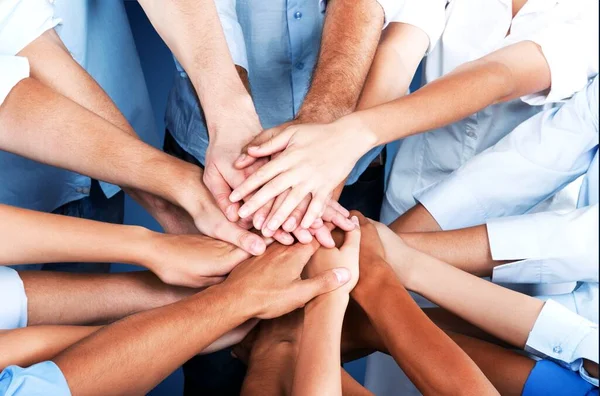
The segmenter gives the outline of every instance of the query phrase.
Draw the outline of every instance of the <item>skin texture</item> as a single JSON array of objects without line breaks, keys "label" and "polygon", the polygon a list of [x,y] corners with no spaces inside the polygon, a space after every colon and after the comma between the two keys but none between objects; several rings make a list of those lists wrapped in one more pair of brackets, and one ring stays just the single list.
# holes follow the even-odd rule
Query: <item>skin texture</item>
[{"label": "skin texture", "polygon": [[[224,333],[253,318],[268,319],[281,316],[296,309],[321,294],[332,291],[350,280],[348,269],[340,268],[326,272],[305,280],[299,280],[300,275],[317,246],[297,244],[291,247],[273,244],[263,256],[249,259],[235,268],[225,282],[174,304],[130,316],[101,330],[65,351],[53,359],[64,375],[73,395],[104,394],[122,393],[127,394],[142,394],[148,391],[177,367],[202,350]],[[158,354],[162,359],[155,359]]]},{"label": "skin texture", "polygon": [[450,73],[430,83],[413,93],[381,105],[347,115],[329,124],[294,125],[261,145],[247,150],[250,155],[257,158],[281,152],[277,157],[257,171],[232,193],[231,200],[238,200],[252,192],[257,191],[252,199],[245,204],[249,215],[261,204],[291,187],[313,194],[314,201],[324,201],[346,176],[359,158],[371,148],[408,136],[439,128],[460,120],[492,104],[509,100],[548,89],[551,83],[549,67],[539,46],[529,41],[523,41],[495,51],[477,60],[463,64]]}]

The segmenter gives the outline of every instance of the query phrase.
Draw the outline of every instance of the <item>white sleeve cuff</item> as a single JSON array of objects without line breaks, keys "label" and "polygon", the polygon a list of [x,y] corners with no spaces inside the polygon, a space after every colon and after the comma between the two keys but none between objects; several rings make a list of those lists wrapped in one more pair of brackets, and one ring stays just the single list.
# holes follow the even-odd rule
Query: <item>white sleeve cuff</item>
[{"label": "white sleeve cuff", "polygon": [[586,319],[556,302],[550,299],[545,304],[536,320],[527,340],[525,350],[543,358],[550,358],[568,365],[573,370],[579,370],[582,359],[587,359],[598,364],[598,352],[599,348],[598,337],[598,325]]},{"label": "white sleeve cuff", "polygon": [[428,54],[432,51],[444,31],[446,20],[446,15],[445,10],[446,0],[405,0],[403,1],[397,1],[396,4],[403,4],[398,8],[394,17],[390,18],[390,22],[396,22],[409,24],[422,30],[429,37],[429,45],[426,52]]},{"label": "white sleeve cuff", "polygon": [[3,304],[0,310],[0,329],[13,329],[27,326],[27,299],[23,283],[16,270],[6,267],[0,266],[0,300]]},{"label": "white sleeve cuff", "polygon": [[[394,21],[400,11],[403,7],[403,1],[399,0],[377,0],[383,10],[384,14],[384,23],[383,28],[387,27],[390,22]],[[410,1],[412,0],[407,0]]]},{"label": "white sleeve cuff", "polygon": [[0,55],[0,105],[2,104],[14,86],[18,84],[22,80],[28,77],[30,72],[28,60],[24,57],[8,56],[4,56]]},{"label": "white sleeve cuff", "polygon": [[216,1],[215,3],[220,20],[231,56],[235,65],[240,66],[246,70],[248,70],[248,61],[243,32],[237,18],[236,1]]},{"label": "white sleeve cuff", "polygon": [[0,55],[15,55],[46,31],[53,28],[62,21],[54,17],[54,6],[47,0],[3,0],[0,5]]}]

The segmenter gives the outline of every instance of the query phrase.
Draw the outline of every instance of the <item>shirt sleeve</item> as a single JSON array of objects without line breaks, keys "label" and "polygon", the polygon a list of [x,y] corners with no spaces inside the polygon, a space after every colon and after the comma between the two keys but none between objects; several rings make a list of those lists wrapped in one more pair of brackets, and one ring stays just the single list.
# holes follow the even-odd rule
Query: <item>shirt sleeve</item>
[{"label": "shirt sleeve", "polygon": [[0,105],[3,103],[6,97],[15,85],[22,80],[28,77],[30,72],[28,60],[24,57],[8,56],[0,55]]},{"label": "shirt sleeve", "polygon": [[410,24],[422,30],[429,37],[429,45],[427,51],[427,55],[431,52],[440,38],[444,30],[446,21],[446,15],[445,10],[446,0],[405,0],[394,2],[394,15],[390,18],[390,22],[396,22]]},{"label": "shirt sleeve", "polygon": [[526,13],[516,18],[511,27],[511,34],[502,42],[502,47],[522,41],[532,41],[539,45],[545,57],[549,67],[551,76],[551,89],[547,91],[525,96],[521,99],[532,105],[541,105],[546,103],[563,101],[584,88],[590,78],[598,74],[598,0],[570,0],[557,2],[550,10],[541,12],[532,19],[531,15]]},{"label": "shirt sleeve", "polygon": [[468,227],[485,223],[486,219],[524,214],[588,171],[598,150],[598,78],[595,78],[586,89],[578,93],[565,104],[537,114],[523,123],[493,146],[477,155],[449,176],[426,189],[415,194],[415,198],[424,205],[444,230]]},{"label": "shirt sleeve", "polygon": [[58,366],[50,361],[46,361],[27,368],[23,368],[16,366],[12,366],[8,367],[0,373],[0,394],[4,396],[44,396],[48,395],[59,396],[70,396],[71,393],[66,380]]},{"label": "shirt sleeve", "polygon": [[49,0],[4,0],[0,2],[0,55],[15,55],[30,43],[40,36],[46,31],[53,28],[61,22],[60,19],[54,18],[54,7]]},{"label": "shirt sleeve", "polygon": [[237,17],[236,5],[237,1],[235,0],[216,0],[215,3],[220,20],[225,36],[231,55],[235,64],[240,66],[247,70],[248,70],[248,61],[243,32]]},{"label": "shirt sleeve", "polygon": [[598,387],[598,380],[589,376],[583,367],[583,358],[598,363],[599,357],[599,336],[598,325],[588,320],[550,299],[545,304],[537,318],[526,342],[525,350],[535,355],[553,360],[567,368],[579,372],[582,378]]},{"label": "shirt sleeve", "polygon": [[23,283],[16,270],[6,267],[0,266],[0,300],[2,303],[0,310],[0,329],[13,329],[27,326],[27,299]]},{"label": "shirt sleeve", "polygon": [[598,282],[599,277],[598,204],[565,213],[547,212],[488,220],[487,227],[491,253],[494,260],[522,260],[516,262],[494,267],[492,279],[494,282],[507,283],[542,283],[583,282]]}]

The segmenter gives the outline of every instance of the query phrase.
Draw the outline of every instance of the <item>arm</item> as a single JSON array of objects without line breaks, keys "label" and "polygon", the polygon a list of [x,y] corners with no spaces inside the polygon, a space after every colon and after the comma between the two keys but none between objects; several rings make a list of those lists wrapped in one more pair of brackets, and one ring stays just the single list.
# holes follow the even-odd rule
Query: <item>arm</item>
[{"label": "arm", "polygon": [[[30,78],[21,81],[12,90],[0,109],[0,148],[37,161],[86,174],[97,179],[140,190],[162,197],[180,206],[193,217],[197,227],[211,236],[234,243],[251,252],[261,254],[266,246],[261,238],[227,221],[216,208],[210,196],[200,181],[203,173],[199,168],[161,152],[126,133],[122,133],[118,128],[35,80]],[[166,184],[163,180],[177,180],[177,184]]]},{"label": "arm", "polygon": [[[441,329],[434,325],[424,312],[420,309],[394,274],[392,269],[383,257],[384,249],[377,234],[377,229],[366,218],[361,217],[361,228],[363,235],[360,252],[361,277],[357,286],[352,292],[352,296],[365,312],[373,325],[386,349],[423,394],[498,394],[475,364]],[[448,374],[440,376],[441,371]],[[381,304],[384,298],[387,304]]]},{"label": "arm", "polygon": [[[0,224],[0,248],[3,252],[0,265],[28,264],[55,262],[119,262],[137,265],[150,269],[166,283],[192,287],[206,286],[219,282],[238,264],[249,256],[246,252],[227,243],[199,235],[172,235],[153,232],[141,227],[110,224],[83,219],[44,213],[0,205],[0,215],[4,221]],[[28,230],[28,237],[24,238],[14,230]]]},{"label": "arm", "polygon": [[[299,276],[316,247],[316,245],[297,245],[290,247],[272,245],[264,255],[248,260],[236,268],[225,282],[172,305],[134,315],[105,328],[59,355],[54,359],[67,381],[72,394],[111,393],[141,394],[146,392],[180,365],[203,349],[225,332],[253,318],[269,319],[283,315],[305,304],[318,295],[331,291],[349,280],[350,274],[344,269],[336,270],[342,275],[340,281],[333,271],[328,271],[308,280],[299,280]],[[283,261],[287,266],[279,265]]]}]

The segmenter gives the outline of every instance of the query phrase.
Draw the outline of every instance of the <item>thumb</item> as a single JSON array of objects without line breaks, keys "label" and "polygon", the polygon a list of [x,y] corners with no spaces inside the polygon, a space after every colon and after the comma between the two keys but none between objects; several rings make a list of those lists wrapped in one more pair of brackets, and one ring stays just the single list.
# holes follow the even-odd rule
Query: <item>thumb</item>
[{"label": "thumb", "polygon": [[358,255],[359,253],[360,247],[361,233],[359,224],[359,220],[356,216],[352,216],[351,220],[355,226],[353,230],[346,233],[344,243],[340,249],[340,251],[350,254],[354,254]]},{"label": "thumb", "polygon": [[233,203],[229,200],[229,196],[232,192],[231,188],[217,169],[213,167],[206,169],[203,176],[204,183],[214,198],[219,208],[230,222],[235,222],[239,219],[238,215],[239,205],[238,203]]},{"label": "thumb", "polygon": [[253,140],[244,147],[241,154],[234,163],[234,167],[238,169],[243,169],[248,167],[253,164],[257,161],[257,157],[248,154],[248,147],[254,147],[259,146],[265,143],[275,136],[276,136],[284,129],[281,125],[277,127],[271,128],[263,131],[254,137]]},{"label": "thumb", "polygon": [[291,127],[286,129],[282,132],[259,145],[248,145],[248,154],[254,157],[262,157],[272,155],[284,150],[287,146],[291,138],[294,134],[297,128]]},{"label": "thumb", "polygon": [[311,278],[296,281],[296,288],[295,292],[299,299],[300,299],[304,305],[317,296],[330,292],[337,289],[347,283],[351,277],[349,270],[343,267],[328,270],[316,275]]},{"label": "thumb", "polygon": [[223,241],[231,243],[236,246],[253,255],[260,255],[264,253],[266,249],[266,243],[262,237],[242,228],[234,223],[224,222],[221,227],[217,228],[217,232],[215,233],[214,237]]}]

